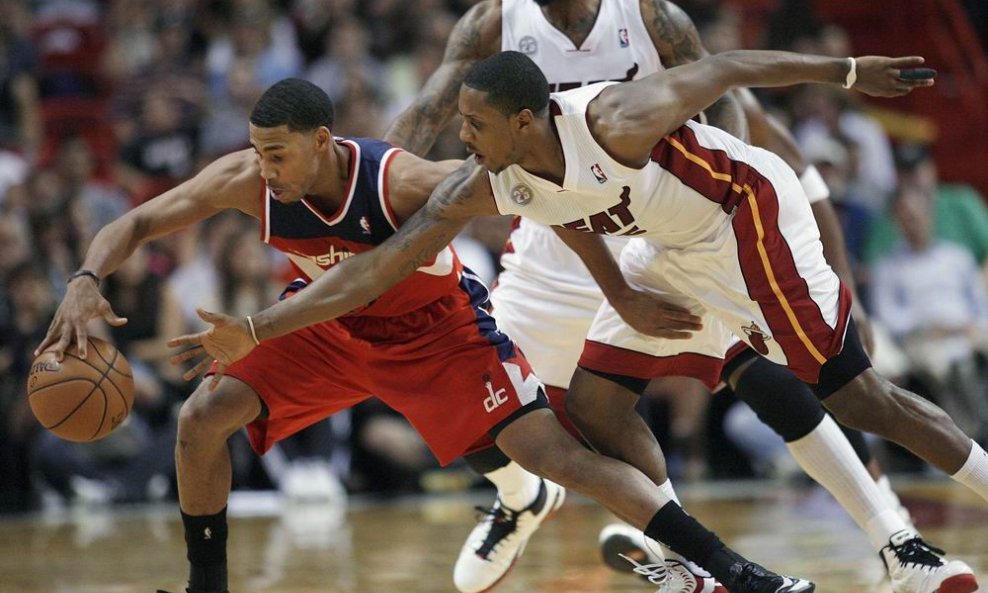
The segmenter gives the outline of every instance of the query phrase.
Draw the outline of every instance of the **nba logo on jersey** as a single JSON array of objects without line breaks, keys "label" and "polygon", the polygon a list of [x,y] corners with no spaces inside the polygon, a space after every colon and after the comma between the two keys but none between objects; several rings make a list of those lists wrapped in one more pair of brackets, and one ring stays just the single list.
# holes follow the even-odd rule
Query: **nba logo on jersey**
[{"label": "nba logo on jersey", "polygon": [[537,52],[538,47],[537,42],[535,38],[531,36],[525,36],[519,41],[519,45],[518,50],[522,53],[527,55],[531,55]]},{"label": "nba logo on jersey", "polygon": [[598,182],[602,184],[606,182],[608,178],[602,169],[598,162],[590,167],[592,173]]},{"label": "nba logo on jersey", "polygon": [[620,28],[618,31],[619,44],[621,48],[626,48],[630,46],[629,34],[627,28]]}]

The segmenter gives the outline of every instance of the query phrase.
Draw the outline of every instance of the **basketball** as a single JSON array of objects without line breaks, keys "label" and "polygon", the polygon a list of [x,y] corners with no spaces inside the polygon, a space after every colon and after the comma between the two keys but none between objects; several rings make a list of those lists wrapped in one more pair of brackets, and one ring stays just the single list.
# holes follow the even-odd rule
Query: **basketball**
[{"label": "basketball", "polygon": [[43,426],[58,436],[69,441],[86,442],[101,439],[114,430],[127,416],[133,404],[134,386],[130,365],[121,353],[112,345],[100,339],[91,337],[88,340],[87,359],[80,358],[74,345],[66,351],[62,361],[58,362],[54,354],[49,352],[42,353],[34,360],[27,381],[29,404],[34,415]]}]

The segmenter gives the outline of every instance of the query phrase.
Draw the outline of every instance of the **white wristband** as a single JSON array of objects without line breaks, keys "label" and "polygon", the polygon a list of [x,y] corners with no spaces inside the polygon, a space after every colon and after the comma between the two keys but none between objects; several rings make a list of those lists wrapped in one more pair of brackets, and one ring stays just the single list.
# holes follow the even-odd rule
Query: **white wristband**
[{"label": "white wristband", "polygon": [[254,324],[252,319],[249,314],[246,318],[250,330],[251,336],[256,346],[260,344],[260,343],[257,337]]},{"label": "white wristband", "polygon": [[848,72],[844,83],[843,84],[843,88],[847,89],[851,89],[855,83],[857,79],[856,66],[856,60],[852,57],[847,58],[850,62],[850,68]]},{"label": "white wristband", "polygon": [[828,186],[815,166],[810,163],[799,178],[800,183],[807,197],[810,204],[829,198],[830,194]]}]

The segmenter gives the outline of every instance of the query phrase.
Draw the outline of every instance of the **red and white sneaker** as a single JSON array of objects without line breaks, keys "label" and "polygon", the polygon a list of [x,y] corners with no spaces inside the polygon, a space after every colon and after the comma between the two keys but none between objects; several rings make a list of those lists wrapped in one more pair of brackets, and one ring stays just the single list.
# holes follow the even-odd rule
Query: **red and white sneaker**
[{"label": "red and white sneaker", "polygon": [[891,537],[888,545],[879,552],[888,571],[894,593],[972,593],[978,589],[978,582],[971,568],[962,561],[943,558],[944,551],[929,545],[915,532],[908,530],[902,530]]}]

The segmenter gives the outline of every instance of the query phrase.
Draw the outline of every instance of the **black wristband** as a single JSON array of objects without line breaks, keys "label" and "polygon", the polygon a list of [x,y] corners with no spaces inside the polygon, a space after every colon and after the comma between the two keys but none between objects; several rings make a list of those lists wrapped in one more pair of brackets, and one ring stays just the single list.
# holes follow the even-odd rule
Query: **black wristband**
[{"label": "black wristband", "polygon": [[94,272],[89,270],[81,269],[71,274],[67,280],[67,284],[80,277],[85,276],[91,277],[96,283],[98,287],[101,281],[99,276]]}]

